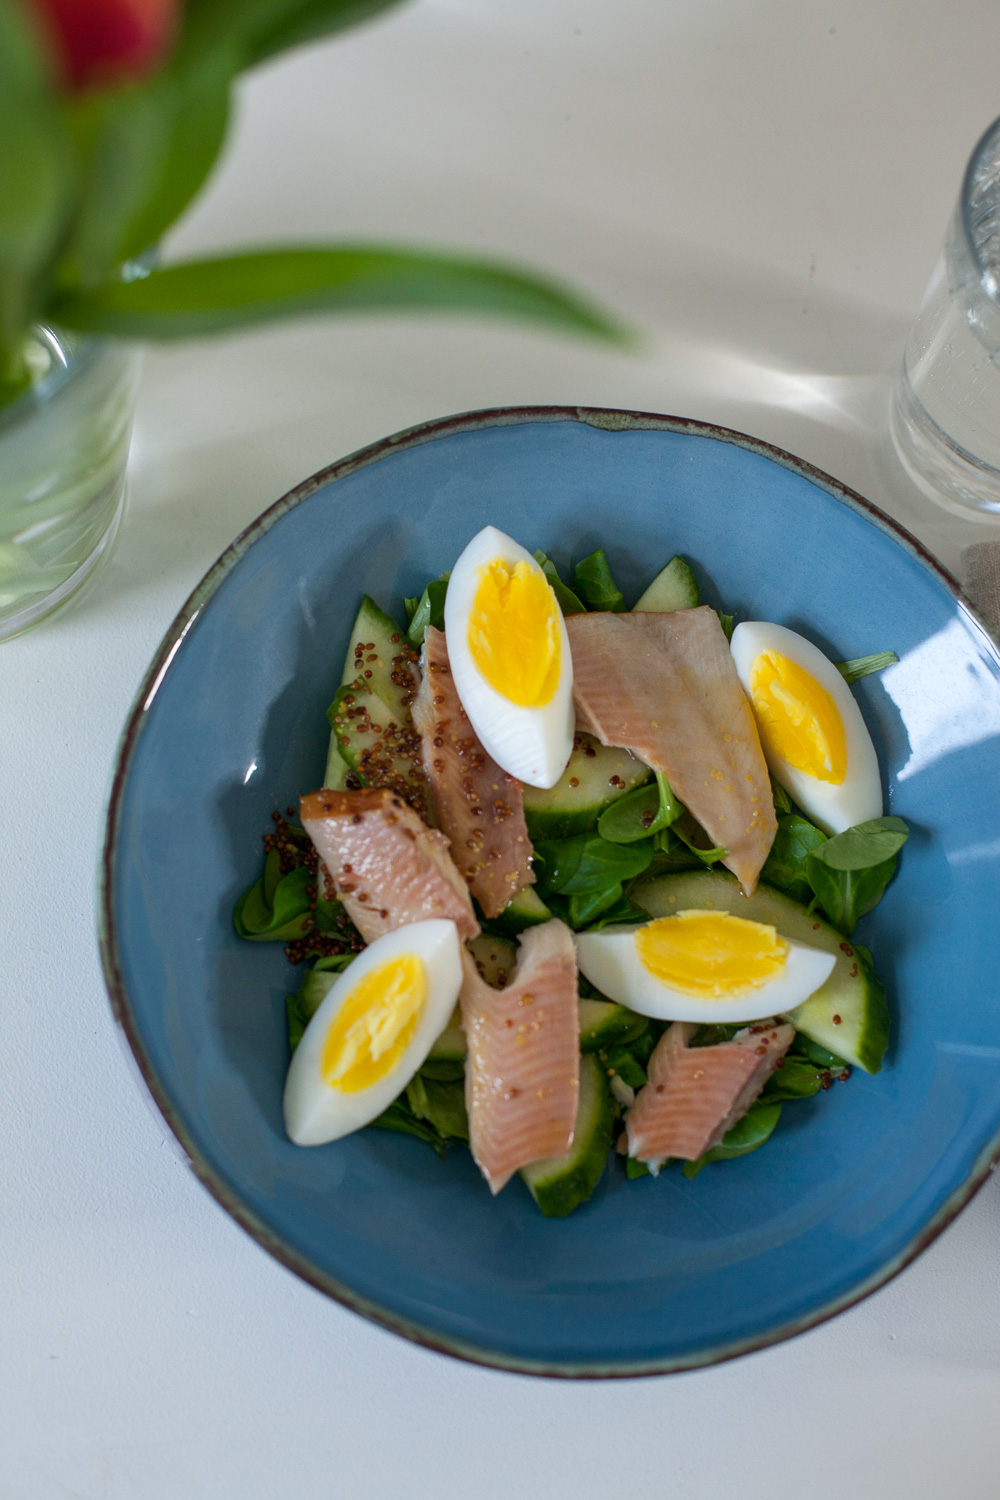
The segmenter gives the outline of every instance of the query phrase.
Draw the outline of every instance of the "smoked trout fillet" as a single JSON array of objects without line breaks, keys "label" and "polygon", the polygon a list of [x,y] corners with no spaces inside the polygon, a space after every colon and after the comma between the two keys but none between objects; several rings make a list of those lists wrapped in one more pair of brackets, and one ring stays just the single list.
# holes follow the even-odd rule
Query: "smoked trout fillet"
[{"label": "smoked trout fillet", "polygon": [[454,920],[461,938],[475,937],[480,931],[467,886],[452,861],[446,836],[428,828],[400,796],[388,789],[341,791],[322,789],[300,799],[301,820],[328,871],[347,913],[367,943],[404,925],[431,918]]},{"label": "smoked trout fillet", "polygon": [[713,1046],[690,1048],[687,1043],[698,1028],[694,1023],[674,1022],[663,1035],[650,1057],[647,1082],[638,1092],[626,1119],[629,1155],[644,1162],[660,1162],[669,1158],[695,1160],[719,1144],[730,1128],[747,1112],[772,1074],[779,1067],[796,1033],[793,1026],[772,1021],[751,1025],[746,1036]]},{"label": "smoked trout fillet", "polygon": [[462,706],[451,673],[444,633],[428,626],[423,647],[423,680],[412,709],[414,724],[421,736],[423,767],[429,783],[431,799],[438,824],[450,841],[452,858],[487,919],[496,917],[519,891],[536,880],[531,868],[532,848],[525,821],[521,783],[501,769],[483,748]]},{"label": "smoked trout fillet", "polygon": [[503,990],[493,989],[482,980],[468,951],[463,951],[464,982],[459,998],[467,1040],[466,1099],[469,1121],[470,1149],[493,1194],[498,1193],[517,1169],[539,1159],[566,1154],[572,1146],[579,1098],[579,1016],[577,968],[572,934],[561,921],[555,920],[530,928],[521,937],[517,966],[511,981]]},{"label": "smoked trout fillet", "polygon": [[671,787],[715,843],[729,851],[722,862],[737,876],[747,896],[753,893],[777,828],[769,776],[749,702],[739,681],[727,641],[715,611],[703,606],[666,613],[578,613],[565,619],[573,656],[574,694],[579,726],[597,736],[603,744],[625,748],[667,778]]}]

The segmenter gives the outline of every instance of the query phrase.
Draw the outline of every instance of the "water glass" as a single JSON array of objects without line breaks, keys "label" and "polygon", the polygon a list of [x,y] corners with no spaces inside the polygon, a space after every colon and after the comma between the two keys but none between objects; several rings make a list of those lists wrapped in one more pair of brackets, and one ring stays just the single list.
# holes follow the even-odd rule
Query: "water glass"
[{"label": "water glass", "polygon": [[123,344],[94,340],[78,340],[44,327],[34,330],[28,352],[35,378],[28,390],[11,405],[0,410],[0,640],[22,632],[60,606],[85,582],[113,541],[124,505],[125,476],[138,377],[138,353]]},{"label": "water glass", "polygon": [[1000,513],[1000,119],[989,127],[971,156],[944,245],[905,350],[903,367],[891,394],[890,425],[897,453],[908,474],[925,494],[951,509]]}]

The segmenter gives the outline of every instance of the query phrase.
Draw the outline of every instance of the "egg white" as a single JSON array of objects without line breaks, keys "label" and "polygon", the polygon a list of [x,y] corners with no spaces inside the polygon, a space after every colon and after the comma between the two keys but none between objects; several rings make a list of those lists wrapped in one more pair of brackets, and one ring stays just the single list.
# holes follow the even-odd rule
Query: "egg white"
[{"label": "egg white", "polygon": [[452,569],[445,600],[444,620],[450,666],[458,696],[483,747],[502,769],[526,784],[545,790],[555,785],[566,767],[572,749],[575,724],[571,649],[561,610],[553,599],[561,640],[559,681],[550,703],[540,707],[525,707],[513,703],[486,681],[473,660],[468,641],[469,620],[479,585],[481,569],[497,558],[513,565],[522,560],[541,574],[540,567],[528,551],[491,525],[480,531],[467,545]]},{"label": "egg white", "polygon": [[[402,927],[376,940],[361,953],[336,980],[309,1023],[293,1055],[285,1085],[282,1108],[289,1139],[302,1146],[326,1144],[360,1128],[381,1114],[413,1078],[452,1014],[462,982],[460,942],[454,922],[442,919],[431,919]],[[366,973],[395,957],[415,953],[425,964],[428,996],[409,1043],[393,1069],[367,1089],[348,1093],[329,1085],[322,1076],[321,1061],[327,1034],[343,1004]]]},{"label": "egg white", "polygon": [[731,649],[738,676],[750,698],[752,666],[760,653],[770,650],[780,653],[814,678],[833,700],[844,728],[847,754],[845,779],[839,786],[824,782],[790,765],[781,757],[765,752],[770,771],[799,807],[828,834],[837,834],[856,824],[882,816],[883,806],[880,774],[876,753],[859,707],[848,685],[835,665],[816,646],[791,629],[767,622],[742,622],[733,632]]},{"label": "egg white", "polygon": [[635,934],[648,924],[634,924],[575,935],[579,970],[603,995],[639,1013],[656,1019],[725,1024],[748,1022],[783,1013],[802,1003],[828,979],[836,961],[835,956],[785,939],[789,947],[783,970],[759,986],[727,999],[700,998],[667,985],[644,966],[635,945]]}]

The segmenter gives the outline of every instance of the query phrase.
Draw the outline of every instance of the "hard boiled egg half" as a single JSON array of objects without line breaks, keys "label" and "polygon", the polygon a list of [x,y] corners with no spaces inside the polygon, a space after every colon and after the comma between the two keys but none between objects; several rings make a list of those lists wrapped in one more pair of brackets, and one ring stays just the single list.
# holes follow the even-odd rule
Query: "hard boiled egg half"
[{"label": "hard boiled egg half", "polygon": [[660,1019],[710,1023],[748,1022],[783,1013],[802,1003],[827,980],[835,964],[835,956],[782,938],[773,926],[717,911],[686,910],[639,925],[576,934],[579,970],[601,993],[641,1014]]},{"label": "hard boiled egg half", "polygon": [[398,1096],[423,1064],[436,1038],[448,1024],[462,981],[460,942],[454,922],[433,918],[399,928],[369,945],[336,980],[310,1021],[292,1057],[284,1091],[283,1108],[287,1134],[296,1145],[319,1145],[339,1138],[371,1122]]},{"label": "hard boiled egg half", "polygon": [[828,834],[835,834],[861,822],[883,815],[880,775],[876,754],[859,708],[845,680],[836,667],[815,645],[788,628],[765,622],[743,622],[733,631],[731,650],[739,678],[751,701],[764,754],[771,772],[802,810]]},{"label": "hard boiled egg half", "polygon": [[540,566],[526,550],[495,527],[486,527],[469,542],[452,569],[445,600],[444,621],[450,666],[458,696],[483,747],[503,771],[536,788],[551,788],[564,772],[572,749],[574,726],[572,659],[564,619],[553,591]]}]

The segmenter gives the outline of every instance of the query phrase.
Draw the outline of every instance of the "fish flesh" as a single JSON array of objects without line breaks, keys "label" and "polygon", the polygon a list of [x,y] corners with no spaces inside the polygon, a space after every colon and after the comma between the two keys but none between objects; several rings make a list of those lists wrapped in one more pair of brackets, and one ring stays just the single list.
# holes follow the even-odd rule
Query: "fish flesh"
[{"label": "fish flesh", "polygon": [[750,703],[739,681],[727,641],[715,611],[703,606],[666,613],[579,613],[566,618],[572,652],[578,724],[606,744],[625,748],[667,778],[672,789],[716,845],[728,850],[722,862],[737,876],[747,896],[753,893],[777,829],[770,781]]},{"label": "fish flesh", "polygon": [[536,880],[531,867],[532,847],[525,822],[521,782],[503,771],[483,748],[462,706],[452,677],[444,633],[431,626],[426,630],[422,661],[423,679],[412,708],[413,721],[421,736],[423,765],[437,822],[450,841],[452,859],[488,919],[498,916],[518,892]]},{"label": "fish flesh", "polygon": [[629,1155],[642,1161],[660,1163],[669,1158],[696,1160],[720,1143],[727,1132],[748,1111],[769,1078],[781,1064],[796,1032],[792,1025],[771,1020],[750,1026],[745,1034],[725,1043],[695,1048],[687,1046],[698,1025],[675,1021],[660,1039],[648,1062],[648,1081],[639,1091],[625,1121]]},{"label": "fish flesh", "polygon": [[500,1191],[514,1172],[534,1161],[568,1153],[573,1143],[579,1096],[579,1017],[577,969],[572,933],[561,921],[555,919],[529,929],[521,935],[518,962],[511,982],[502,990],[491,988],[480,976],[471,955],[463,949],[464,982],[459,999],[468,1045],[466,1068],[466,1101],[472,1154],[494,1195]]},{"label": "fish flesh", "polygon": [[301,823],[312,840],[345,908],[367,944],[401,926],[433,917],[454,920],[461,938],[475,937],[480,931],[466,884],[453,863],[446,835],[428,828],[402,797],[388,788],[340,791],[324,789],[301,798]]}]

